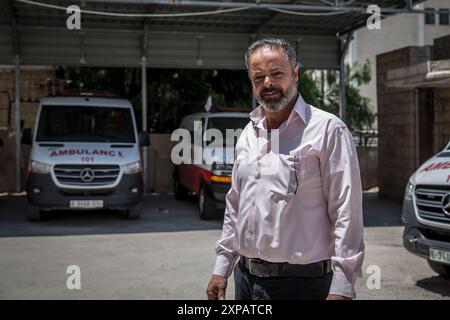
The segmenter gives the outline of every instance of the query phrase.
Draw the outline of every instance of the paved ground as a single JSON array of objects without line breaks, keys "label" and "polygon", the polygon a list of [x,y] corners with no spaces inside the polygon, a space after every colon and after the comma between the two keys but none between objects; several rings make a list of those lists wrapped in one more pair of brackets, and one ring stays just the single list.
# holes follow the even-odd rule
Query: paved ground
[{"label": "paved ground", "polygon": [[[196,206],[193,201],[180,202],[167,195],[145,197],[145,213],[140,221],[127,221],[114,212],[60,212],[39,223],[30,223],[25,220],[25,200],[21,198],[0,198],[0,299],[116,299],[202,299],[214,262],[214,244],[220,234],[221,221],[202,222],[197,215]],[[366,253],[364,272],[371,265],[377,265],[381,271],[381,289],[368,290],[367,284],[370,274],[366,272],[358,285],[358,299],[450,299],[450,283],[431,271],[425,261],[408,253],[401,244],[400,204],[387,200],[379,200],[376,194],[367,193],[364,197]],[[78,265],[81,270],[81,290],[68,290],[66,286],[67,275],[66,270],[69,265]],[[227,298],[233,298],[233,284],[231,279]]]}]

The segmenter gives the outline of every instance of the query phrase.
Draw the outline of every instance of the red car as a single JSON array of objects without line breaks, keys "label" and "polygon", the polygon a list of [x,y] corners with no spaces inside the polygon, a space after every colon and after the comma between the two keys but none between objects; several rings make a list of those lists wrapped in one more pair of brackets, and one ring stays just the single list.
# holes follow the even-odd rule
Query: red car
[{"label": "red car", "polygon": [[[199,113],[186,116],[180,124],[180,128],[188,130],[192,139],[191,144],[191,154],[190,163],[181,163],[175,167],[174,177],[175,185],[175,199],[184,199],[188,193],[198,195],[198,203],[200,218],[205,220],[223,216],[225,205],[225,197],[230,188],[231,182],[231,175],[234,159],[234,147],[238,137],[244,128],[250,120],[248,113],[240,112],[220,112],[216,113]],[[201,125],[201,139],[200,143],[203,152],[199,160],[194,162],[194,124]],[[223,138],[223,143],[213,145],[207,140],[208,132],[215,134],[221,134]],[[227,135],[227,129],[233,129],[234,136]]]}]

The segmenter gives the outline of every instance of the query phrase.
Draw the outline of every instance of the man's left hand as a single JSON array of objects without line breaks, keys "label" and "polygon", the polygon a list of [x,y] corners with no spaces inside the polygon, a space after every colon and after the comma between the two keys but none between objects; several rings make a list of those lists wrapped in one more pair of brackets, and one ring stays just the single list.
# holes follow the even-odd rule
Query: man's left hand
[{"label": "man's left hand", "polygon": [[352,298],[340,295],[333,294],[329,294],[326,299],[327,300],[352,300]]}]

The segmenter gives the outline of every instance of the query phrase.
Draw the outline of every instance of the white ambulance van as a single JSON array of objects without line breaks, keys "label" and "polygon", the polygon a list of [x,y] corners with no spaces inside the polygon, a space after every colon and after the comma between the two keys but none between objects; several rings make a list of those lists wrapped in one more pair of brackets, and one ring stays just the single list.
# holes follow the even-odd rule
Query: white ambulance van
[{"label": "white ambulance van", "polygon": [[129,219],[139,219],[142,209],[141,200],[143,193],[143,180],[141,156],[139,147],[149,145],[149,138],[147,133],[138,134],[132,105],[128,100],[119,99],[107,94],[82,94],[42,98],[39,107],[34,132],[29,128],[23,130],[22,143],[32,145],[26,188],[28,204],[27,218],[31,221],[41,220],[41,211],[62,210],[115,209],[124,211]]},{"label": "white ambulance van", "polygon": [[450,142],[444,149],[420,166],[417,170],[410,178],[405,191],[405,195],[403,205],[402,220],[405,224],[403,238],[403,242],[406,249],[413,253],[426,259],[432,269],[443,277],[450,278]]}]

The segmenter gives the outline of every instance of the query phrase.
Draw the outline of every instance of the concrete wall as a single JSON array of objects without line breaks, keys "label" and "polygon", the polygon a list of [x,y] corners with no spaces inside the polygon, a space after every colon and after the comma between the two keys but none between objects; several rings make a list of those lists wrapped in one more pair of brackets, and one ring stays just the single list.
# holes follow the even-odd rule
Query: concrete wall
[{"label": "concrete wall", "polygon": [[[0,193],[7,192],[14,192],[15,190],[16,177],[15,156],[15,131],[6,129],[0,129],[0,137],[3,141],[3,146],[0,146]],[[30,153],[30,146],[26,146],[22,145],[21,168],[21,183],[23,188],[25,184],[28,166],[28,161]]]},{"label": "concrete wall", "polygon": [[[377,83],[376,56],[380,54],[388,52],[409,46],[413,46],[432,45],[434,39],[450,34],[450,26],[439,25],[439,18],[437,14],[435,18],[436,20],[436,25],[426,25],[424,22],[424,16],[419,14],[400,14],[388,18],[381,21],[381,30],[370,30],[364,27],[355,32],[355,38],[352,44],[349,56],[347,61],[357,61],[361,62],[370,61],[372,76],[372,81],[368,84],[360,87],[360,91],[362,95],[371,99],[374,110],[376,113],[378,108],[377,97]],[[450,8],[450,0],[428,0],[423,3],[423,8]],[[420,42],[423,38],[423,43]]]},{"label": "concrete wall", "polygon": [[[174,167],[170,157],[171,149],[177,143],[170,141],[170,134],[151,134],[150,137],[151,141],[151,145],[148,151],[149,166],[148,167],[148,183],[147,192],[159,192],[163,193],[168,192],[173,192],[173,179],[172,175]],[[375,147],[357,147],[358,156],[360,165],[362,185],[365,190],[378,185],[378,177],[377,173],[378,159],[378,149]]]},{"label": "concrete wall", "polygon": [[[147,180],[148,184],[146,190],[147,192],[166,193],[173,192],[173,177],[174,165],[171,160],[170,156],[172,148],[177,142],[170,141],[170,134],[150,134],[151,145],[148,149],[148,169]],[[0,180],[0,192],[13,192],[15,187],[15,135],[13,130],[0,130],[0,137],[5,144],[0,148],[0,165],[2,169]],[[358,156],[361,170],[361,177],[363,188],[366,189],[378,185],[377,167],[378,155],[377,148],[373,147],[357,147]],[[22,170],[22,186],[24,186],[25,182],[30,152],[30,147],[22,145],[22,149],[23,153],[21,162]]]},{"label": "concrete wall", "polygon": [[361,174],[361,180],[363,189],[366,190],[376,186],[378,186],[378,147],[357,147],[357,150],[360,168]]},{"label": "concrete wall", "polygon": [[151,145],[148,149],[148,159],[147,192],[153,192],[162,193],[173,192],[173,183],[174,185],[173,177],[174,165],[171,160],[170,156],[172,148],[177,142],[170,142],[170,134],[150,134],[150,141]]}]

